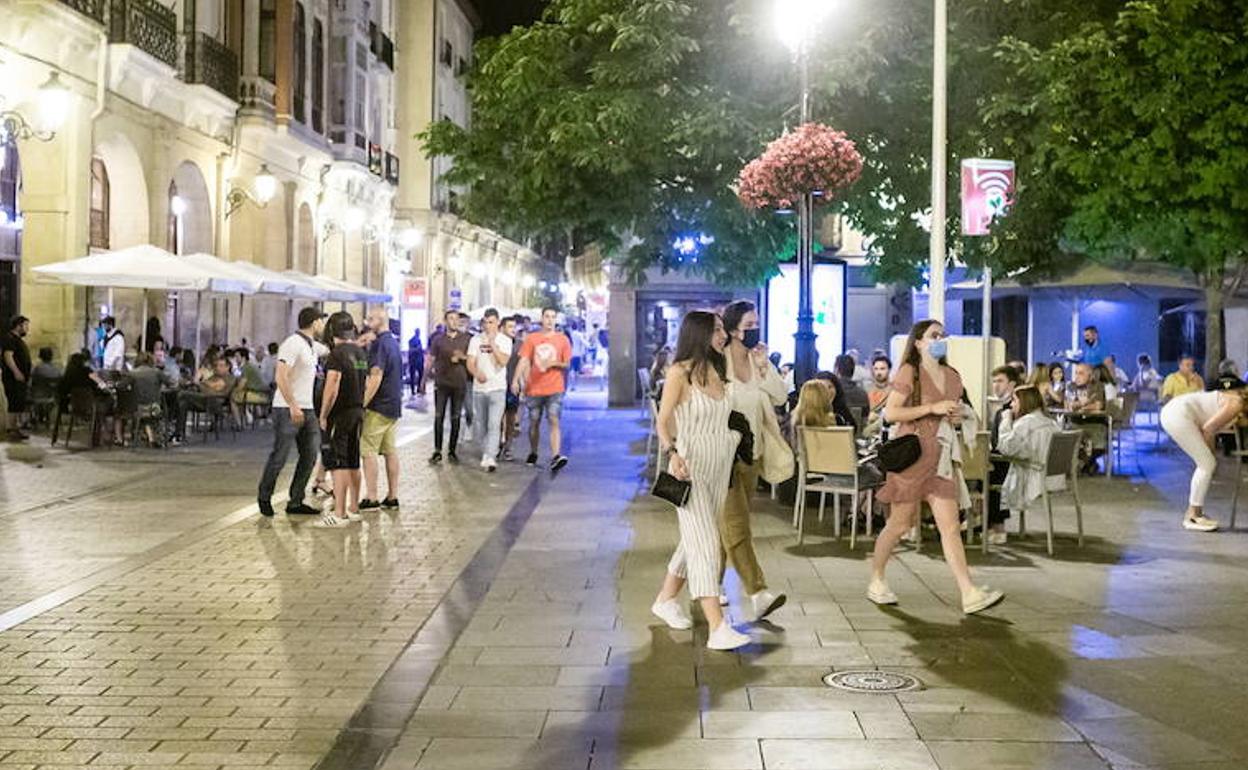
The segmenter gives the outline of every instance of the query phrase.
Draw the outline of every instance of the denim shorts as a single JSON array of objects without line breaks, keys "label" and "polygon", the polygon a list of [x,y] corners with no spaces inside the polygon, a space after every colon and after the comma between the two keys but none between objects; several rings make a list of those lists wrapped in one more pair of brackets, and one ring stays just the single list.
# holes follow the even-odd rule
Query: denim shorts
[{"label": "denim shorts", "polygon": [[551,421],[560,417],[562,407],[563,393],[556,393],[551,395],[527,397],[527,404],[530,420],[539,420],[544,412]]}]

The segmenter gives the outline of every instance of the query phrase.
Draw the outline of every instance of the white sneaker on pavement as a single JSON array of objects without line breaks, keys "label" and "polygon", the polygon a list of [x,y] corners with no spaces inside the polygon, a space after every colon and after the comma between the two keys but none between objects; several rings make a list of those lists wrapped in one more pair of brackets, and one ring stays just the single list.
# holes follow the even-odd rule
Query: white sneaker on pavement
[{"label": "white sneaker on pavement", "polygon": [[898,603],[898,598],[885,581],[872,579],[867,590],[867,598],[874,603],[878,605],[894,605]]},{"label": "white sneaker on pavement", "polygon": [[1195,517],[1184,517],[1183,526],[1186,529],[1195,531],[1208,532],[1216,531],[1219,527],[1218,522],[1203,515]]},{"label": "white sneaker on pavement", "polygon": [[719,595],[719,600],[720,606],[729,606],[730,602],[729,598],[726,594],[721,591]]},{"label": "white sneaker on pavement", "polygon": [[692,628],[693,624],[692,619],[676,598],[660,602],[656,601],[651,608],[652,613],[665,622],[668,627],[678,630],[686,630]]},{"label": "white sneaker on pavement", "polygon": [[995,605],[1004,599],[1004,592],[984,586],[976,587],[962,596],[963,613],[969,615],[983,611]]},{"label": "white sneaker on pavement", "polygon": [[725,651],[734,650],[752,643],[752,638],[735,630],[725,618],[718,628],[711,631],[708,637],[707,646],[711,650]]},{"label": "white sneaker on pavement", "polygon": [[340,528],[346,526],[348,522],[346,519],[339,519],[334,512],[332,510],[323,512],[316,522],[312,526],[319,528]]},{"label": "white sneaker on pavement", "polygon": [[990,531],[988,535],[988,543],[991,545],[1003,545],[1007,544],[1008,536],[1005,531]]},{"label": "white sneaker on pavement", "polygon": [[788,599],[784,593],[777,595],[765,589],[750,596],[753,612],[753,620],[757,622],[764,619],[783,606]]}]

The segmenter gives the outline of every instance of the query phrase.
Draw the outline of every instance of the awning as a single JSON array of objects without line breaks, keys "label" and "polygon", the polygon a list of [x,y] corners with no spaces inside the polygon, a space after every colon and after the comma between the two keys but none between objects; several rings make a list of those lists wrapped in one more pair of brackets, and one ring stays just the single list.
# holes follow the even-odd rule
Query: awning
[{"label": "awning", "polygon": [[276,271],[246,261],[228,261],[210,254],[198,253],[181,257],[207,269],[254,282],[259,287],[257,293],[277,295],[293,299],[298,298],[319,301],[326,299],[326,291],[309,280],[307,276],[293,271],[289,274]]},{"label": "awning", "polygon": [[254,294],[260,286],[258,282],[188,261],[154,245],[146,244],[35,267],[33,271],[38,279],[80,286],[166,290],[203,291],[242,294]]},{"label": "awning", "polygon": [[[1021,281],[1025,274],[995,282],[993,286],[993,298],[1012,296],[1046,297],[1079,301],[1137,301],[1143,299],[1180,298],[1199,298],[1203,293],[1190,273],[1154,263],[1131,263],[1123,265],[1088,263],[1070,275],[1052,280],[1044,280],[1029,284]],[[978,299],[982,297],[982,281],[968,280],[951,285],[946,292],[947,299]]]},{"label": "awning", "polygon": [[324,275],[308,276],[296,271],[286,271],[283,275],[302,277],[327,291],[325,299],[329,301],[342,302],[382,303],[391,301],[391,295],[375,289],[350,283]]}]

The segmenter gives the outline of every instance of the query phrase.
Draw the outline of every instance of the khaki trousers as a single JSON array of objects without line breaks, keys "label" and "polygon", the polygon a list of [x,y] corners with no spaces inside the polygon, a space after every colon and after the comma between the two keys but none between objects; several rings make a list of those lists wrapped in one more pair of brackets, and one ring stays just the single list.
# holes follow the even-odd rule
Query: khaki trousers
[{"label": "khaki trousers", "polygon": [[720,584],[722,585],[723,571],[729,562],[738,574],[747,593],[752,595],[767,588],[762,568],[758,562],[753,546],[750,524],[750,502],[757,488],[759,473],[759,464],[749,465],[734,460],[732,484],[719,517],[720,540],[724,558],[721,562]]}]

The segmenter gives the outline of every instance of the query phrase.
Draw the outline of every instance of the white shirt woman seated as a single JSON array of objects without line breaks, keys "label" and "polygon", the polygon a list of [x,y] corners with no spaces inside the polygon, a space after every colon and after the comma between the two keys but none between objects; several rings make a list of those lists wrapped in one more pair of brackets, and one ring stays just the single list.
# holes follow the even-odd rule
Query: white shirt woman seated
[{"label": "white shirt woman seated", "polygon": [[1000,426],[997,450],[1012,461],[1002,488],[1002,507],[1012,511],[1023,511],[1043,492],[1048,449],[1052,436],[1059,431],[1058,424],[1043,411],[1043,398],[1033,385],[1015,389],[1009,411],[1004,412]]}]

